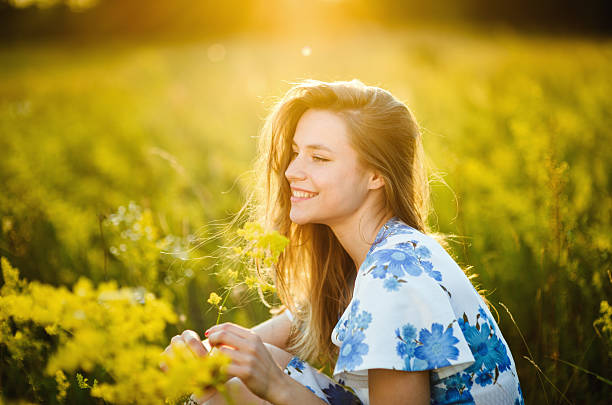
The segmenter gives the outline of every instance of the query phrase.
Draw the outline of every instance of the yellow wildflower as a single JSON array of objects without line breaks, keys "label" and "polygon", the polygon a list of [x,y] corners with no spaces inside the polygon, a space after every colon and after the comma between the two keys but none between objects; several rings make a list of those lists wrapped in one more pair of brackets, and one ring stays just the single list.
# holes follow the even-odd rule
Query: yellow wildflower
[{"label": "yellow wildflower", "polygon": [[218,306],[221,301],[221,297],[214,292],[212,292],[209,297],[207,301],[210,304],[214,306]]},{"label": "yellow wildflower", "polygon": [[56,396],[58,401],[61,402],[66,398],[66,391],[69,386],[69,383],[63,371],[59,370],[55,373],[55,378],[57,385],[58,392]]}]

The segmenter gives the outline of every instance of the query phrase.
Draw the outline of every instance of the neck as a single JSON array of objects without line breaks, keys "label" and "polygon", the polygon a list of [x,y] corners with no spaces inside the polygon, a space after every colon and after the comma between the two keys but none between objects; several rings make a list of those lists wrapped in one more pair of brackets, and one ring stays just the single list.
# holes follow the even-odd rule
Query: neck
[{"label": "neck", "polygon": [[382,210],[366,209],[357,212],[351,217],[341,222],[329,225],[343,247],[351,257],[355,265],[357,271],[365,259],[370,248],[379,230],[393,215]]}]

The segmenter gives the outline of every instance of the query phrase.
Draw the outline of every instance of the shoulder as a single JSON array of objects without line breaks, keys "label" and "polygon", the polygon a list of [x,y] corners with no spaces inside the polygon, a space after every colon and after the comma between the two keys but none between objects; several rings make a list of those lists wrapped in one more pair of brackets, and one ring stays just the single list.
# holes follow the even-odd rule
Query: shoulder
[{"label": "shoulder", "polygon": [[[358,272],[358,279],[370,282],[384,282],[387,287],[395,289],[397,282],[406,282],[410,279],[411,288],[442,290],[450,297],[456,292],[458,296],[474,296],[474,288],[463,270],[438,239],[437,235],[430,235],[413,228],[394,216],[383,226],[377,235],[365,259]],[[395,276],[394,280],[389,276]]]},{"label": "shoulder", "polygon": [[382,249],[388,249],[392,248],[416,253],[416,255],[422,258],[429,258],[431,254],[444,255],[449,255],[438,241],[433,237],[408,225],[399,219],[395,217],[389,220],[379,231],[367,255],[373,254]]},{"label": "shoulder", "polygon": [[394,218],[385,224],[378,234],[372,246],[359,270],[359,275],[377,279],[386,280],[386,285],[391,288],[396,285],[395,281],[404,277],[417,277],[424,275],[430,279],[425,281],[441,282],[443,277],[443,269],[449,267],[458,267],[455,262],[437,240],[430,236],[411,227],[398,219]]}]

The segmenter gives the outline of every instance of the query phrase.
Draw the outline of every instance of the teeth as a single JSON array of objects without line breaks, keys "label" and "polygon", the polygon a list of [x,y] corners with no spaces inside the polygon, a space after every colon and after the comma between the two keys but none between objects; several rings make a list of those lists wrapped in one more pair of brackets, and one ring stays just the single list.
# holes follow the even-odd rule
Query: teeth
[{"label": "teeth", "polygon": [[301,191],[293,190],[292,193],[294,197],[303,198],[310,198],[315,196],[317,194],[315,193],[310,193]]}]

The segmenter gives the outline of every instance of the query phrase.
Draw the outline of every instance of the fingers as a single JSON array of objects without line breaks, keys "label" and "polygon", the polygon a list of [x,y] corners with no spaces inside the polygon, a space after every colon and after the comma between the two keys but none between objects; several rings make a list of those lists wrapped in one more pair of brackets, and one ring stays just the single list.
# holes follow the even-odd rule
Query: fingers
[{"label": "fingers", "polygon": [[231,358],[233,364],[241,364],[250,363],[252,356],[247,355],[237,350],[224,346],[225,347],[220,347],[218,350]]},{"label": "fingers", "polygon": [[242,353],[240,351],[226,347],[220,347],[218,350],[231,358],[231,363],[227,366],[226,371],[228,375],[237,377],[242,379],[243,381],[249,379],[256,374],[256,369],[259,364],[256,357]]},{"label": "fingers", "polygon": [[181,335],[176,335],[171,338],[170,345],[167,346],[163,352],[163,354],[169,357],[173,357],[173,351],[172,349],[178,345],[185,345],[185,341],[183,339]]},{"label": "fingers", "polygon": [[208,336],[208,340],[211,346],[216,347],[223,346],[223,345],[232,347],[232,348],[249,352],[254,352],[254,345],[250,344],[249,341],[243,338],[231,331],[221,329],[211,332]]},{"label": "fingers", "polygon": [[251,330],[235,324],[227,322],[229,323],[225,323],[213,326],[205,332],[205,336],[209,336],[211,333],[223,330],[224,331],[228,331],[233,333],[245,339],[247,339],[255,335]]},{"label": "fingers", "polygon": [[[178,345],[183,345],[189,348],[195,354],[202,357],[207,355],[208,351],[205,347],[200,339],[199,335],[195,332],[191,330],[186,330],[180,335],[176,335],[171,338],[170,346],[169,344],[162,353],[162,356],[173,357],[172,349]],[[159,364],[160,369],[165,372],[169,369],[166,363],[162,361]]]},{"label": "fingers", "polygon": [[226,371],[228,375],[240,378],[245,384],[249,378],[250,379],[251,375],[248,367],[240,365],[238,365],[232,363],[232,364],[228,365],[226,369]]},{"label": "fingers", "polygon": [[[163,352],[162,352],[160,357],[163,358],[172,357],[172,344],[166,347]],[[168,371],[168,367],[165,361],[163,361],[163,360],[158,363],[159,367],[163,372],[167,372]]]},{"label": "fingers", "polygon": [[225,324],[216,325],[208,329],[204,334],[208,337],[209,343],[213,346],[218,346],[223,344],[252,352],[258,346],[263,345],[261,338],[249,329],[230,323],[223,323]]},{"label": "fingers", "polygon": [[191,330],[185,330],[181,335],[182,339],[187,345],[195,354],[203,357],[209,353],[204,346],[198,334]]}]

